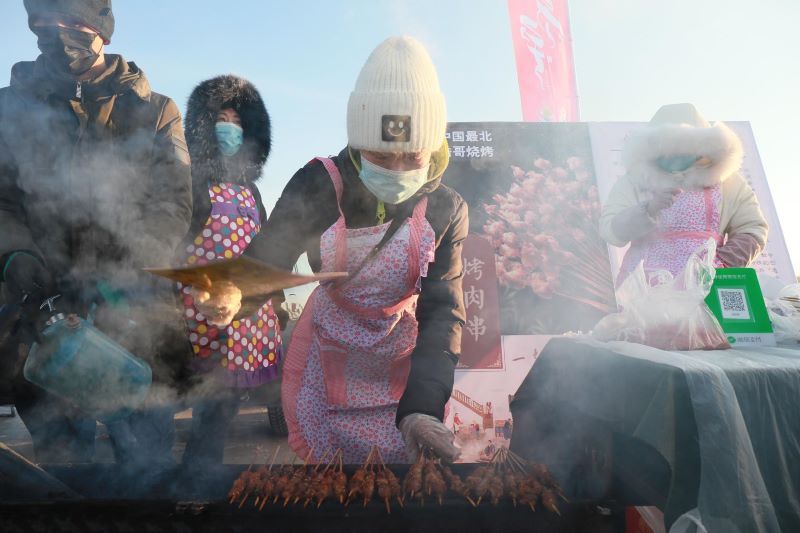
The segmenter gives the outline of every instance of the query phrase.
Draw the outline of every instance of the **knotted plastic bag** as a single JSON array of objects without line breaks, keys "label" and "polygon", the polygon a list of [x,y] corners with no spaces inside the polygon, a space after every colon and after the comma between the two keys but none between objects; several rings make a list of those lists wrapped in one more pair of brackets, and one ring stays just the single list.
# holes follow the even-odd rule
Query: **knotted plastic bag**
[{"label": "knotted plastic bag", "polygon": [[706,350],[731,348],[718,321],[704,301],[710,290],[716,272],[713,263],[716,252],[716,243],[711,238],[705,245],[690,256],[682,272],[674,277],[667,271],[650,273],[649,282],[641,262],[617,289],[617,301],[622,311],[605,316],[594,328],[592,336],[602,341],[617,340],[643,344],[665,350]]},{"label": "knotted plastic bag", "polygon": [[800,343],[800,284],[795,283],[782,288],[777,294],[775,299],[765,299],[770,320],[771,320],[776,340],[780,344],[786,344],[795,345]]}]

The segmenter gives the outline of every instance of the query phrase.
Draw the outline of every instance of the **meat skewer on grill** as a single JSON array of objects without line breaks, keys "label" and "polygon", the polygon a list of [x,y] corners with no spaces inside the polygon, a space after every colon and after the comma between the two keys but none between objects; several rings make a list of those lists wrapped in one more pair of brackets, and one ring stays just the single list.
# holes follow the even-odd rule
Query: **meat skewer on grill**
[{"label": "meat skewer on grill", "polygon": [[370,484],[369,476],[371,464],[376,451],[376,447],[373,447],[366,459],[364,464],[356,470],[351,478],[348,486],[349,490],[347,497],[347,505],[356,497],[364,497],[365,505],[368,500],[366,496],[367,490],[371,483],[372,488],[369,495],[370,499],[374,490],[374,473]]},{"label": "meat skewer on grill", "polygon": [[417,495],[421,495],[422,493],[424,459],[423,454],[420,453],[416,461],[410,468],[403,482],[403,488],[405,495],[412,499]]},{"label": "meat skewer on grill", "polygon": [[244,484],[242,492],[242,497],[238,506],[241,509],[250,496],[256,489],[260,482],[260,474],[258,470],[254,471],[249,470],[252,467],[248,467],[248,470],[244,474]]},{"label": "meat skewer on grill", "polygon": [[517,477],[519,473],[507,469],[503,474],[504,491],[511,499],[514,506],[516,508],[519,495],[518,486],[519,482]]},{"label": "meat skewer on grill", "polygon": [[396,499],[401,508],[404,507],[402,496],[402,492],[400,482],[396,475],[387,467],[385,470],[385,474],[388,482],[389,488],[389,499],[394,498]]},{"label": "meat skewer on grill", "polygon": [[474,470],[466,479],[466,484],[471,495],[475,499],[476,505],[480,505],[482,499],[488,491],[489,485],[489,476],[493,474],[491,466],[481,466]]},{"label": "meat skewer on grill", "polygon": [[333,453],[330,460],[324,470],[320,473],[315,473],[315,479],[312,483],[312,488],[310,492],[311,497],[315,499],[317,503],[317,508],[321,507],[322,503],[333,494],[333,471],[331,468],[340,456],[342,450],[338,450]]},{"label": "meat skewer on grill", "polygon": [[307,507],[312,500],[316,497],[318,492],[322,489],[323,480],[324,476],[324,472],[318,472],[319,468],[330,452],[326,451],[307,476],[303,483],[299,488],[294,501],[296,503],[303,497],[305,497],[304,507]]},{"label": "meat skewer on grill", "polygon": [[540,464],[531,464],[530,467],[532,471],[541,481],[544,486],[552,491],[565,501],[568,501],[558,483],[552,475],[546,465]]},{"label": "meat skewer on grill", "polygon": [[388,467],[385,462],[379,449],[375,448],[380,464],[380,468],[376,475],[376,485],[379,498],[383,500],[387,510],[387,514],[391,514],[391,499],[395,497],[402,508],[403,504],[401,497],[401,491],[400,482],[394,474]]},{"label": "meat skewer on grill", "polygon": [[556,504],[556,500],[555,495],[552,491],[548,489],[544,489],[541,493],[541,502],[544,507],[550,511],[560,516],[560,512]]},{"label": "meat skewer on grill", "polygon": [[437,464],[433,458],[427,457],[425,465],[423,469],[423,490],[428,496],[435,495],[437,498],[441,507],[443,497],[447,489],[442,473],[440,472]]},{"label": "meat skewer on grill", "polygon": [[281,496],[284,500],[283,507],[287,506],[289,502],[293,497],[299,499],[299,494],[303,494],[307,478],[308,472],[307,473],[308,462],[313,453],[314,449],[312,448],[308,453],[303,466],[295,467],[293,473],[284,487]]},{"label": "meat skewer on grill", "polygon": [[340,449],[338,464],[338,469],[333,474],[333,493],[340,504],[344,504],[347,496],[347,476],[343,471],[342,453]]},{"label": "meat skewer on grill", "polygon": [[368,470],[364,477],[362,488],[363,502],[363,506],[366,507],[368,503],[372,498],[374,494],[375,490],[375,486],[376,478],[375,474],[372,470]]},{"label": "meat skewer on grill", "polygon": [[491,500],[492,505],[497,506],[504,495],[505,491],[505,487],[503,481],[502,474],[495,469],[492,476],[489,479],[488,486],[488,490]]},{"label": "meat skewer on grill", "polygon": [[387,514],[391,514],[391,510],[390,503],[391,494],[389,485],[389,481],[386,475],[386,470],[382,470],[377,473],[376,478],[376,483],[377,491],[379,499],[383,500],[386,506]]},{"label": "meat skewer on grill", "polygon": [[294,467],[291,465],[284,465],[281,470],[274,483],[273,499],[272,503],[275,504],[283,493],[284,492],[292,477],[294,472]]},{"label": "meat skewer on grill", "polygon": [[[260,502],[266,501],[271,494],[274,488],[274,476],[272,469],[274,463],[280,449],[280,445],[277,446],[270,462],[268,466],[263,466],[258,470],[259,476],[259,481],[254,488],[253,494],[255,495],[254,507],[258,507]],[[262,504],[261,508],[263,508],[263,502]]]},{"label": "meat skewer on grill", "polygon": [[476,505],[474,501],[469,495],[469,491],[466,485],[458,475],[453,473],[449,467],[443,467],[443,474],[450,490],[454,493],[465,498],[474,508]]},{"label": "meat skewer on grill", "polygon": [[250,465],[247,470],[243,472],[234,482],[228,494],[229,502],[231,505],[244,494],[250,482],[250,477],[255,473],[251,471],[252,465]]},{"label": "meat skewer on grill", "polygon": [[402,508],[405,496],[418,499],[423,506],[426,498],[435,496],[441,505],[448,490],[464,498],[476,508],[486,498],[495,506],[504,498],[509,498],[514,505],[521,504],[535,511],[538,504],[550,512],[561,514],[556,503],[559,497],[566,500],[556,480],[544,465],[532,464],[502,447],[492,459],[491,464],[479,466],[464,480],[424,449],[415,463],[411,465],[402,483],[386,464],[379,449],[374,446],[364,462],[349,480],[344,470],[342,450],[327,452],[313,465],[309,464],[312,449],[302,465],[284,465],[278,468],[273,468],[279,449],[275,450],[270,463],[253,470],[252,464],[235,480],[228,494],[229,503],[239,502],[241,508],[252,495],[255,499],[254,505],[261,511],[270,499],[275,503],[282,498],[284,507],[304,499],[304,508],[314,501],[318,509],[330,497],[347,506],[353,501],[360,499],[365,508],[376,495],[386,507],[387,514],[391,514],[391,503],[394,498]]}]

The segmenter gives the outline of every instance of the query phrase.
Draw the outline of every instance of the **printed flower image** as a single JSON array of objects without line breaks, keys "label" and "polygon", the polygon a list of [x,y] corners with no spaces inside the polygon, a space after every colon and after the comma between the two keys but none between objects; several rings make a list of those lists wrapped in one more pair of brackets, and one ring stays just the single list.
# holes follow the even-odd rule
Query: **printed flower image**
[{"label": "printed flower image", "polygon": [[[497,278],[505,293],[504,302],[520,302],[512,307],[511,320],[524,320],[531,314],[518,307],[530,305],[530,293],[543,300],[565,299],[572,303],[575,310],[587,307],[604,314],[615,310],[613,285],[610,273],[607,247],[597,233],[601,206],[594,178],[579,157],[568,157],[564,165],[557,165],[543,158],[536,158],[529,169],[511,166],[513,181],[506,192],[494,194],[492,203],[483,206],[488,217],[482,228],[495,249]],[[545,318],[539,317],[540,324],[519,324],[512,329],[533,332],[552,329]]]},{"label": "printed flower image", "polygon": [[[600,202],[590,133],[587,123],[526,122],[522,123],[471,123],[450,124],[448,142],[453,153],[442,182],[459,193],[469,206],[470,234],[488,242],[481,284],[493,283],[497,290],[500,335],[556,335],[568,332],[589,332],[601,318],[616,309],[608,247],[599,235]],[[466,335],[480,334],[484,325],[471,314],[464,329]],[[492,149],[491,154],[469,157],[469,146],[484,146]],[[465,296],[471,284],[464,284]],[[472,265],[465,262],[465,271]],[[469,253],[464,260],[473,259]]]}]

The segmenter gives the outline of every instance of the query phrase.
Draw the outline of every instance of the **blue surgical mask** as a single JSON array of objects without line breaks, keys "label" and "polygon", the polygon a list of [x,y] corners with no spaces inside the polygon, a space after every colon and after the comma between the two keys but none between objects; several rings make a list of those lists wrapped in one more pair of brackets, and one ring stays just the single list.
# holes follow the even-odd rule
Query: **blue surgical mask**
[{"label": "blue surgical mask", "polygon": [[429,164],[419,169],[403,171],[389,170],[374,164],[361,157],[361,169],[359,177],[369,191],[382,201],[389,204],[399,204],[410,198],[428,181]]},{"label": "blue surgical mask", "polygon": [[231,122],[217,122],[215,126],[216,137],[218,141],[220,150],[222,154],[229,157],[235,155],[241,148],[243,141],[243,128]]},{"label": "blue surgical mask", "polygon": [[671,173],[680,173],[685,171],[692,167],[700,158],[698,156],[690,155],[672,155],[668,156],[663,156],[656,159],[656,165],[663,171]]}]

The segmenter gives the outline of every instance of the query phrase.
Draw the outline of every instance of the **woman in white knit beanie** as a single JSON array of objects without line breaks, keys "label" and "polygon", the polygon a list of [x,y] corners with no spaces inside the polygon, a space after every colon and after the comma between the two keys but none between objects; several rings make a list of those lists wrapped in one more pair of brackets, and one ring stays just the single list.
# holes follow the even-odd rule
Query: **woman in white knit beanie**
[{"label": "woman in white knit beanie", "polygon": [[347,109],[348,146],[333,158],[315,158],[291,178],[264,229],[247,250],[247,255],[289,269],[304,251],[314,271],[349,271],[350,277],[345,282],[323,284],[314,291],[294,331],[283,371],[282,400],[292,447],[299,456],[319,459],[328,450],[343,449],[345,462],[363,463],[373,446],[378,446],[386,462],[413,461],[422,446],[433,450],[448,461],[458,456],[451,432],[442,424],[445,404],[450,396],[465,315],[463,299],[461,246],[468,233],[467,205],[457,193],[440,182],[448,161],[445,100],[431,59],[421,42],[407,36],[384,40],[369,56],[356,82]]}]

